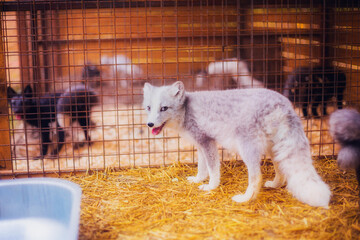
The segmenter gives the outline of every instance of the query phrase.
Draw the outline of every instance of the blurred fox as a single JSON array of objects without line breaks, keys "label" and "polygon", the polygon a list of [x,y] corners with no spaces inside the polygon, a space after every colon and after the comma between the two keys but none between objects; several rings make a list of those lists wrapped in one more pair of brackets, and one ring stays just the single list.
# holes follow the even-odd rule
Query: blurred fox
[{"label": "blurred fox", "polygon": [[288,77],[285,83],[283,94],[291,101],[301,106],[304,118],[309,116],[308,109],[308,105],[311,105],[311,112],[313,117],[319,117],[317,109],[319,105],[322,106],[322,115],[327,116],[327,103],[331,98],[336,97],[338,109],[341,109],[343,105],[344,92],[346,85],[346,77],[345,73],[338,69],[331,67],[324,68],[320,67],[311,68],[309,67],[301,67],[294,70]]},{"label": "blurred fox", "polygon": [[101,86],[101,73],[99,69],[94,65],[90,63],[88,63],[83,67],[82,71],[82,75],[81,76],[84,84],[89,86],[93,88],[96,88]]},{"label": "blurred fox", "polygon": [[89,121],[90,108],[97,103],[97,98],[93,91],[88,89],[82,84],[74,87],[71,87],[63,93],[48,94],[38,97],[34,96],[33,91],[30,85],[27,85],[21,94],[16,93],[16,91],[8,86],[7,93],[11,109],[16,119],[22,120],[28,124],[39,129],[40,130],[41,142],[40,155],[35,159],[44,158],[48,153],[48,148],[52,143],[50,135],[53,130],[53,123],[56,122],[55,127],[57,131],[57,147],[53,149],[49,156],[50,157],[56,156],[63,146],[65,139],[64,123],[63,119],[69,118],[73,121],[77,121],[83,128],[87,140],[91,140],[87,135],[87,130],[90,120]]},{"label": "blurred fox", "polygon": [[90,119],[91,109],[93,107],[98,103],[98,98],[92,89],[88,88],[81,84],[72,86],[63,93],[59,97],[57,105],[57,119],[59,126],[63,128],[70,125],[75,122],[79,123],[84,132],[85,140],[90,143],[91,139],[88,132],[88,128],[92,125],[94,125]]},{"label": "blurred fox", "polygon": [[331,193],[329,188],[317,173],[312,164],[309,142],[305,135],[300,118],[296,114],[289,100],[282,95],[274,91],[262,88],[246,89],[237,89],[221,91],[210,91],[186,92],[182,82],[177,82],[169,86],[156,87],[146,82],[143,89],[144,95],[143,106],[147,112],[147,124],[152,130],[152,135],[158,135],[164,127],[171,127],[197,147],[198,151],[198,174],[187,179],[192,182],[199,183],[209,178],[209,183],[200,186],[200,190],[212,190],[220,185],[220,162],[218,156],[217,143],[228,149],[235,150],[240,154],[248,170],[248,186],[245,194],[236,195],[232,199],[237,202],[244,202],[254,199],[259,192],[262,182],[260,166],[262,156],[267,153],[271,154],[276,174],[274,180],[265,182],[265,187],[277,188],[283,186],[287,183],[288,190],[299,200],[312,206],[328,207]]},{"label": "blurred fox", "polygon": [[210,78],[214,77],[215,79],[214,84],[213,82],[214,88],[218,90],[227,88],[229,84],[230,86],[229,80],[234,82],[237,88],[263,88],[264,84],[260,81],[254,78],[250,72],[247,65],[245,61],[240,60],[233,58],[229,59],[218,61],[212,62],[208,65],[207,70],[199,73],[196,77],[196,86],[199,87],[205,85],[206,78]]},{"label": "blurred fox", "polygon": [[352,168],[356,170],[357,181],[360,187],[360,113],[353,109],[344,109],[333,112],[330,116],[329,122],[330,128],[330,132],[336,142],[340,144],[341,148],[338,154],[337,162],[340,168],[347,169]]},{"label": "blurred fox", "polygon": [[101,64],[106,64],[111,66],[113,70],[112,73],[113,73],[115,78],[119,78],[120,80],[120,87],[125,88],[129,87],[130,85],[128,84],[129,80],[133,80],[130,82],[141,82],[141,78],[143,77],[144,73],[142,69],[137,65],[132,64],[131,60],[124,55],[119,54],[113,57],[105,56],[104,55],[101,59]]}]

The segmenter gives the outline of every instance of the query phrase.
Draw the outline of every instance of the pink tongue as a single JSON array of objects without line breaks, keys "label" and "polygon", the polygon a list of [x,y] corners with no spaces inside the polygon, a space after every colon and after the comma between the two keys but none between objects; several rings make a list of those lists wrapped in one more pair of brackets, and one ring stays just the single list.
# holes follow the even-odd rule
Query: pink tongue
[{"label": "pink tongue", "polygon": [[152,129],[152,133],[153,135],[157,135],[161,132],[162,128],[162,126],[155,128]]},{"label": "pink tongue", "polygon": [[21,120],[21,116],[20,115],[16,115],[16,120]]}]

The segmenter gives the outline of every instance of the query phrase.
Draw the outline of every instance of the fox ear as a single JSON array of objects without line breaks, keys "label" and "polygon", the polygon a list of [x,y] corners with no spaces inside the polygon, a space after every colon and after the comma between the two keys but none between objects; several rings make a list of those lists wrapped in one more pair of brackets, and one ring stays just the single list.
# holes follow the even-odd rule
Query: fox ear
[{"label": "fox ear", "polygon": [[143,89],[143,93],[151,91],[151,90],[153,86],[149,83],[146,82],[144,85]]},{"label": "fox ear", "polygon": [[27,85],[24,90],[23,92],[24,96],[29,97],[29,98],[32,97],[32,93],[33,93],[32,89],[30,85]]},{"label": "fox ear", "polygon": [[171,85],[170,91],[169,91],[172,96],[179,99],[181,101],[183,100],[185,93],[185,89],[184,84],[180,81],[179,81],[175,82],[175,83]]},{"label": "fox ear", "polygon": [[17,95],[17,93],[13,88],[9,87],[7,89],[7,97],[10,99]]}]

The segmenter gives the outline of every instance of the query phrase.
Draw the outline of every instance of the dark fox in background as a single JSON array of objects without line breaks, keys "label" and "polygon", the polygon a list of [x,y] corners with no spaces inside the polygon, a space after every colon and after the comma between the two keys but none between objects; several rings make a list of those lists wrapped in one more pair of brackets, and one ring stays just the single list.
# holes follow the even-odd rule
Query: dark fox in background
[{"label": "dark fox in background", "polygon": [[96,88],[101,86],[101,73],[99,69],[94,65],[90,63],[88,63],[83,67],[82,71],[82,75],[81,75],[83,83],[93,88]]},{"label": "dark fox in background", "polygon": [[[7,92],[8,97],[10,101],[11,110],[14,115],[18,120],[22,119],[27,123],[39,129],[41,133],[41,152],[38,158],[42,158],[47,154],[49,145],[51,144],[50,133],[51,132],[50,125],[52,122],[56,122],[56,105],[61,93],[55,94],[46,94],[39,98],[35,98],[33,91],[30,85],[27,85],[21,94],[16,93],[11,87],[8,87]],[[57,124],[58,136],[58,146],[52,151],[51,156],[56,155],[61,148],[64,142],[65,134],[62,128]]]},{"label": "dark fox in background", "polygon": [[59,98],[57,105],[57,120],[59,125],[63,128],[67,126],[70,126],[73,122],[77,121],[83,129],[86,141],[90,143],[91,139],[88,133],[88,128],[93,124],[90,119],[91,108],[98,103],[98,99],[95,93],[91,90],[87,88],[82,84],[71,87],[64,92]]},{"label": "dark fox in background", "polygon": [[360,187],[360,113],[353,109],[344,109],[342,110],[338,110],[331,114],[329,121],[330,132],[335,141],[339,143],[341,147],[340,151],[339,151],[337,160],[339,167],[343,169],[347,169],[352,168],[356,170],[356,174],[359,187]]},{"label": "dark fox in background", "polygon": [[55,122],[58,135],[57,146],[50,154],[50,156],[56,156],[61,149],[65,140],[64,123],[63,119],[70,115],[70,121],[78,121],[83,128],[86,139],[89,141],[90,139],[87,133],[87,129],[90,122],[89,116],[91,107],[98,102],[97,98],[94,92],[81,84],[71,87],[63,93],[47,94],[40,97],[35,97],[32,89],[30,85],[27,85],[21,94],[16,93],[14,89],[8,87],[7,92],[8,98],[10,102],[10,106],[13,114],[15,115],[16,119],[21,119],[27,123],[39,129],[41,134],[41,149],[39,158],[43,158],[47,155],[49,146],[52,142],[49,134],[52,132],[51,124]]},{"label": "dark fox in background", "polygon": [[328,102],[331,98],[336,97],[338,110],[342,108],[342,104],[346,82],[346,76],[344,72],[332,67],[317,67],[313,68],[307,67],[301,67],[294,70],[289,76],[286,81],[283,94],[291,101],[295,103],[299,103],[302,108],[303,116],[308,118],[308,105],[311,105],[311,112],[313,117],[319,117],[317,107],[323,102],[322,116],[327,115],[326,107]]}]

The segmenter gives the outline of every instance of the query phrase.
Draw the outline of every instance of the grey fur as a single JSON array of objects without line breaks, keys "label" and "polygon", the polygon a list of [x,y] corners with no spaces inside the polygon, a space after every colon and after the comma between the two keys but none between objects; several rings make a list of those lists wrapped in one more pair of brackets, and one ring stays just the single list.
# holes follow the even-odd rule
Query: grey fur
[{"label": "grey fur", "polygon": [[327,207],[329,202],[331,193],[328,186],[324,183],[316,172],[312,164],[309,143],[304,133],[300,119],[296,114],[287,98],[276,92],[266,89],[242,89],[219,91],[185,92],[183,82],[177,82],[170,86],[155,87],[147,83],[144,87],[144,100],[143,104],[148,114],[148,125],[153,126],[153,133],[159,134],[163,126],[175,128],[180,135],[192,142],[198,148],[198,176],[189,177],[189,181],[198,183],[210,176],[209,183],[198,187],[203,190],[210,190],[216,188],[220,182],[220,163],[217,151],[216,142],[229,149],[236,151],[240,154],[248,169],[249,184],[245,194],[234,196],[233,200],[240,202],[245,202],[255,198],[259,191],[261,183],[261,177],[260,164],[262,155],[270,153],[275,167],[276,175],[273,181],[266,182],[265,186],[274,188],[283,186],[287,180],[288,188],[296,198],[310,205]]},{"label": "grey fur", "polygon": [[101,73],[97,66],[90,64],[92,63],[88,63],[83,67],[82,72],[82,79],[84,84],[90,86],[94,88],[102,86],[101,85]]},{"label": "grey fur", "polygon": [[338,110],[331,114],[329,121],[330,128],[330,132],[336,142],[337,142],[342,146],[338,154],[338,158],[337,160],[340,167],[345,169],[348,168],[355,168],[359,167],[360,163],[360,113],[353,109],[345,109],[341,110]]}]

